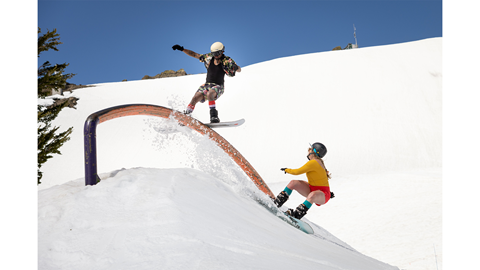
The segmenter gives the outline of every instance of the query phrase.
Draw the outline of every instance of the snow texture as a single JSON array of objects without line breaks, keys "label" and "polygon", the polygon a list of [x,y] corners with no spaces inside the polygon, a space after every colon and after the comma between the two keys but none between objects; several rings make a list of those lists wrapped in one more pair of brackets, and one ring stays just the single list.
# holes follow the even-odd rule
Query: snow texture
[{"label": "snow texture", "polygon": [[[276,195],[293,179],[306,180],[305,175],[291,176],[279,171],[283,167],[298,168],[305,163],[309,143],[322,142],[327,146],[326,166],[332,175],[330,186],[336,197],[321,207],[314,206],[304,219],[315,229],[315,236],[302,233],[268,211],[262,204],[272,206],[267,196],[260,192],[237,165],[218,147],[206,137],[184,127],[176,127],[174,120],[143,116],[130,116],[107,121],[97,127],[98,171],[102,181],[95,186],[84,186],[83,124],[90,114],[112,106],[140,103],[160,105],[183,111],[196,90],[205,81],[205,74],[128,82],[99,84],[94,87],[75,90],[71,95],[79,98],[77,109],[65,109],[54,122],[63,130],[74,127],[71,139],[61,149],[62,155],[57,155],[43,166],[44,176],[38,192],[38,269],[291,269],[296,266],[305,269],[442,269],[442,37],[413,42],[343,51],[325,52],[282,58],[245,67],[233,78],[226,78],[225,94],[216,102],[220,120],[227,121],[245,118],[246,122],[241,127],[216,130],[226,139],[252,164]],[[198,104],[192,117],[208,122],[208,105]],[[295,191],[285,206],[294,208],[305,199]],[[166,127],[175,132],[164,132]]]}]

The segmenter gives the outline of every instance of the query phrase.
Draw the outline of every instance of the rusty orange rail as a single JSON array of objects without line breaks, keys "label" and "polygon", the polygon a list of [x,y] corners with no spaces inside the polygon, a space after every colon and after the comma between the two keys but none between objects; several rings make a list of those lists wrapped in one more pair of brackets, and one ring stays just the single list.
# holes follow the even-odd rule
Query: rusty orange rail
[{"label": "rusty orange rail", "polygon": [[101,123],[115,118],[136,115],[147,115],[168,118],[172,115],[179,123],[196,131],[203,135],[207,135],[212,140],[230,156],[242,169],[261,191],[272,198],[275,198],[270,189],[250,163],[226,140],[216,132],[199,121],[180,112],[162,106],[143,104],[129,104],[127,105],[122,105],[105,109],[92,114],[86,119],[84,127],[85,168],[85,181],[86,185],[95,185],[99,180],[97,173],[96,146],[96,126]]}]

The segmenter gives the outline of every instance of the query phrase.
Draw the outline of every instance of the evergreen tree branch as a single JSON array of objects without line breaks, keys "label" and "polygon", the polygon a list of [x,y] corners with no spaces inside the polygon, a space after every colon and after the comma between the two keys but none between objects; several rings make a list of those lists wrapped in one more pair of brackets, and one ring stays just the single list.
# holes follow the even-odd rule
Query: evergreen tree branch
[{"label": "evergreen tree branch", "polygon": [[[37,173],[37,184],[39,184],[43,174],[40,170],[43,164],[53,157],[53,154],[61,154],[59,149],[65,143],[70,140],[70,136],[73,131],[73,127],[68,128],[65,132],[58,133],[59,127],[52,127],[52,123],[58,115],[68,104],[67,102],[60,102],[49,106],[37,105],[37,164],[38,168]],[[52,89],[59,89],[65,87],[68,79],[76,75],[71,73],[64,74],[64,70],[69,64],[65,63],[52,65],[47,61],[38,68],[37,93],[39,98],[44,98],[50,94]],[[55,28],[53,31],[47,31],[47,33],[38,37],[38,56],[43,52],[51,49],[58,51],[57,45],[62,44]],[[38,28],[38,35],[42,30]]]},{"label": "evergreen tree branch", "polygon": [[[57,45],[64,44],[58,40],[60,40],[60,39],[56,29],[52,31],[47,30],[47,33],[43,35],[38,38],[38,58],[42,52],[47,51],[50,49],[52,49],[56,51],[58,51]],[[38,28],[38,34],[42,33],[41,32],[41,28],[39,26]]]}]

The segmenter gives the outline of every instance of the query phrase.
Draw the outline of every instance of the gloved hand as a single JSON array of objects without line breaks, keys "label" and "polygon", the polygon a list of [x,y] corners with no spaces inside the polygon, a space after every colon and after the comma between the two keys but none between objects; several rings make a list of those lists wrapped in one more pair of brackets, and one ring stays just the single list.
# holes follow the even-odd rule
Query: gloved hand
[{"label": "gloved hand", "polygon": [[184,49],[184,47],[177,44],[173,46],[172,47],[173,50],[178,50],[183,51]]},{"label": "gloved hand", "polygon": [[281,168],[282,172],[283,170],[286,175],[286,171],[284,171],[288,168]]}]

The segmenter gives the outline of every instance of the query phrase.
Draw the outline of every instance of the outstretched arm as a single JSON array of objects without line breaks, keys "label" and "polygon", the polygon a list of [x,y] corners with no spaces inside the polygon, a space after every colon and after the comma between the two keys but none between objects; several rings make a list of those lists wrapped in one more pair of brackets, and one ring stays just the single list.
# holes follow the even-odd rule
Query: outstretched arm
[{"label": "outstretched arm", "polygon": [[187,49],[184,49],[183,52],[188,55],[197,59],[199,59],[201,55],[197,53]]},{"label": "outstretched arm", "polygon": [[308,162],[300,168],[296,169],[284,169],[285,173],[288,173],[294,175],[298,175],[303,174],[307,172],[312,170],[313,168],[312,164],[313,165],[311,161]]},{"label": "outstretched arm", "polygon": [[184,47],[177,44],[177,45],[172,46],[172,49],[175,50],[183,51],[186,54],[197,59],[199,59],[201,55],[190,50],[186,49],[184,49]]}]

